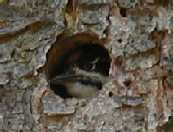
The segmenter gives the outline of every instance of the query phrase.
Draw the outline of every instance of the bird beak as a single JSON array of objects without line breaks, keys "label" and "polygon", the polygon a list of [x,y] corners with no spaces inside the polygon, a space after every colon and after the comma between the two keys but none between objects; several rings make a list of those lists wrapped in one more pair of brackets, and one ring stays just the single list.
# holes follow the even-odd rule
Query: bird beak
[{"label": "bird beak", "polygon": [[53,84],[58,84],[63,82],[64,81],[74,81],[82,77],[80,76],[82,75],[77,75],[73,74],[69,75],[58,75],[48,81]]}]

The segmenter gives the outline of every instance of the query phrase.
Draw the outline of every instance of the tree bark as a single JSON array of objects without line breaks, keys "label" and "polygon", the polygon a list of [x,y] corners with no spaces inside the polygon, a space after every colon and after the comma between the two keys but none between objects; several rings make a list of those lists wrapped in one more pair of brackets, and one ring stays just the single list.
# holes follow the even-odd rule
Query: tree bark
[{"label": "tree bark", "polygon": [[[172,34],[173,24],[173,17],[172,12],[173,2],[170,0],[135,0],[133,1],[127,0],[50,0],[46,1],[40,0],[0,0],[0,99],[0,131],[9,132],[104,132],[173,132],[172,124],[173,96],[173,38]],[[109,53],[111,60],[109,71],[109,78],[107,82],[95,97],[79,99],[77,98],[70,98],[64,99],[55,94],[50,88],[48,81],[47,68],[51,65],[55,65],[56,62],[52,63],[65,48],[55,49],[60,42],[85,42],[98,43],[104,46]],[[52,53],[52,61],[48,60]]]}]

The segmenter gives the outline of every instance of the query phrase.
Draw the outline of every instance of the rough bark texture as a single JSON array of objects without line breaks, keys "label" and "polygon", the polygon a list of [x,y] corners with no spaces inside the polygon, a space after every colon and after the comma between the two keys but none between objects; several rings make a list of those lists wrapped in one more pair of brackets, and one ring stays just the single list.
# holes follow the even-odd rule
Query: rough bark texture
[{"label": "rough bark texture", "polygon": [[[173,121],[172,115],[173,105],[173,37],[172,33],[173,27],[173,4],[172,0],[78,0],[46,0],[0,0],[0,131],[5,132],[173,132],[173,127],[172,125]],[[87,32],[97,34],[104,43],[112,58],[112,63],[110,69],[110,75],[112,78],[104,87],[97,96],[87,99],[63,99],[54,94],[49,88],[44,71],[44,67],[46,64],[46,56],[50,48],[56,41],[57,36],[63,32],[69,36],[76,33]]]}]

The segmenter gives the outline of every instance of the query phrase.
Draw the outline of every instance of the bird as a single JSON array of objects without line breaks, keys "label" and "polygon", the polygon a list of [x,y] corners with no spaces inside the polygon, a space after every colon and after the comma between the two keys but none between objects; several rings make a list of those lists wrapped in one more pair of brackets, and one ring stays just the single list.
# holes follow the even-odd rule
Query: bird
[{"label": "bird", "polygon": [[[48,81],[51,89],[55,92],[54,93],[63,98],[71,98],[69,97],[83,98],[90,97],[96,95],[97,92],[102,89],[102,86],[106,81],[109,74],[110,60],[111,62],[110,57],[108,52],[105,47],[97,43],[93,42],[89,42],[85,41],[81,43],[81,42],[77,41],[66,45],[67,46],[65,52],[61,53],[61,54],[54,64],[54,66],[49,66],[50,73]],[[73,44],[76,43],[78,44]]]},{"label": "bird", "polygon": [[102,86],[102,82],[99,80],[94,80],[91,78],[86,76],[80,75],[76,75],[72,74],[74,75],[65,75],[57,76],[53,79],[51,81],[53,84],[58,86],[60,88],[56,89],[55,88],[57,94],[64,98],[72,97],[83,98],[90,97],[96,94],[98,90],[101,90]]}]

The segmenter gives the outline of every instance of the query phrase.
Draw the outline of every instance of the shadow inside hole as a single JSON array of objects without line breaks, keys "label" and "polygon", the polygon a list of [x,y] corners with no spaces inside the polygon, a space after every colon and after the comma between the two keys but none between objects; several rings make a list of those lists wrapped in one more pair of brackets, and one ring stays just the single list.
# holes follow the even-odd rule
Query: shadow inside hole
[{"label": "shadow inside hole", "polygon": [[120,8],[120,15],[123,17],[127,17],[127,9],[125,8]]},{"label": "shadow inside hole", "polygon": [[114,95],[112,91],[109,91],[108,96],[111,97]]},{"label": "shadow inside hole", "polygon": [[69,75],[76,75],[75,71],[73,69],[76,67],[83,70],[83,71],[88,72],[97,73],[102,76],[108,76],[109,74],[110,63],[111,61],[109,54],[106,48],[98,42],[85,40],[84,42],[80,41],[74,41],[72,38],[72,41],[68,41],[64,40],[59,43],[56,44],[60,46],[57,46],[53,47],[49,52],[47,59],[48,61],[46,71],[47,77],[49,81],[50,88],[58,95],[64,98],[70,97],[74,97],[68,91],[65,84],[67,84],[69,80],[73,80],[74,83],[79,82],[87,86],[91,85],[95,87],[99,90],[102,88],[102,82],[99,80],[94,80],[92,79],[94,78],[83,75],[79,78],[76,79],[72,78],[65,79],[62,81],[57,83],[53,83],[50,81],[58,76],[59,77],[65,76],[65,78]]}]

